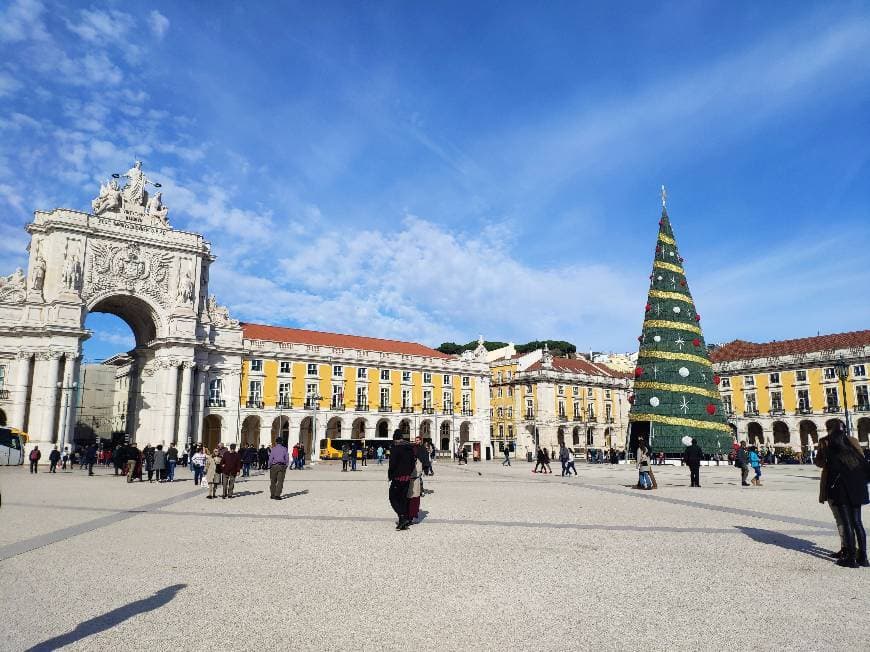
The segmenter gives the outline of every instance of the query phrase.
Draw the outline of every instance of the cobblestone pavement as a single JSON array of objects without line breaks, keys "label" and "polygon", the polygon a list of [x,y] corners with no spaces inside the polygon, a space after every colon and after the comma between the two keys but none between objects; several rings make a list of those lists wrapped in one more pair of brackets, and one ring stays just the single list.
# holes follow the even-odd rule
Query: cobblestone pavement
[{"label": "cobblestone pavement", "polygon": [[507,468],[494,461],[458,467],[442,462],[426,485],[423,523],[398,533],[386,497],[385,467],[370,465],[355,473],[343,473],[329,462],[301,472],[288,472],[284,501],[269,501],[266,477],[258,475],[238,484],[234,500],[209,500],[183,468],[176,484],[127,484],[104,469],[91,479],[81,472],[30,475],[26,469],[0,469],[3,499],[0,515],[0,600],[3,610],[0,650],[45,649],[276,649],[362,650],[649,649],[867,649],[870,569],[840,569],[823,555],[839,545],[829,509],[817,503],[818,470],[800,466],[766,467],[763,487],[740,488],[737,471],[727,467],[702,468],[702,489],[689,488],[688,469],[654,466],[660,487],[654,492],[635,491],[636,471],[628,466],[579,466],[579,478],[533,475],[525,462]]}]

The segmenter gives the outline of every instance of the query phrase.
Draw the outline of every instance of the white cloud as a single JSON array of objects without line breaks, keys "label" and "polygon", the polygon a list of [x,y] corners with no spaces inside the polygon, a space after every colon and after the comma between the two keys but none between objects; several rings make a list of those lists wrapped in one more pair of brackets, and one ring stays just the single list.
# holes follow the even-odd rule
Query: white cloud
[{"label": "white cloud", "polygon": [[15,78],[9,74],[3,71],[0,71],[0,97],[13,93],[21,87],[21,83]]},{"label": "white cloud", "polygon": [[43,22],[43,14],[45,10],[43,3],[38,0],[14,0],[0,15],[0,41],[7,42],[19,42],[27,40],[42,40],[47,39],[48,35]]},{"label": "white cloud", "polygon": [[151,10],[149,17],[148,22],[153,34],[159,39],[162,39],[169,28],[171,21],[157,10]]},{"label": "white cloud", "polygon": [[108,42],[121,41],[126,39],[129,32],[134,28],[135,22],[134,18],[129,14],[113,9],[100,8],[100,9],[83,10],[79,11],[80,22],[76,23],[67,22],[68,29],[87,41],[100,44]]}]

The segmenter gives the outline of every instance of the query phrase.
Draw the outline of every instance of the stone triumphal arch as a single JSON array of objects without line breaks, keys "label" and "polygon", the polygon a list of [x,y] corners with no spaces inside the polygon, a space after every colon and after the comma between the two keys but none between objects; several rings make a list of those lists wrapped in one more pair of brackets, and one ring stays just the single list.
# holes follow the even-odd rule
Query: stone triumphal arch
[{"label": "stone triumphal arch", "polygon": [[125,174],[114,174],[101,188],[88,213],[65,209],[35,212],[33,222],[26,227],[30,236],[28,268],[0,278],[0,359],[7,368],[4,406],[9,425],[25,430],[40,448],[72,441],[83,343],[90,335],[83,325],[89,312],[109,312],[125,320],[135,335],[135,347],[130,353],[130,388],[124,427],[126,433],[139,444],[201,441],[209,379],[219,375],[228,391],[237,393],[242,349],[242,329],[208,292],[209,268],[214,260],[209,243],[199,234],[173,229],[158,184],[147,178],[139,161]]}]

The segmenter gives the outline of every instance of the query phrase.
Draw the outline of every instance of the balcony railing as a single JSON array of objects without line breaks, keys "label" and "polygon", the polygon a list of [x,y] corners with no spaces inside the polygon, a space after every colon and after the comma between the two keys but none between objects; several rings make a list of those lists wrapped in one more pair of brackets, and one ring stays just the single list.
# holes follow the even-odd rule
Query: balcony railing
[{"label": "balcony railing", "polygon": [[346,406],[344,402],[342,401],[333,401],[330,405],[330,409],[333,410],[341,411],[345,410]]},{"label": "balcony railing", "polygon": [[211,407],[222,407],[220,408],[226,407],[226,402],[224,399],[216,398],[208,398],[208,406]]},{"label": "balcony railing", "polygon": [[434,408],[432,407],[423,407],[422,409],[422,413],[430,415],[434,414]]},{"label": "balcony railing", "polygon": [[259,409],[263,409],[263,403],[261,398],[256,398],[252,399],[248,399],[246,402],[246,408]]},{"label": "balcony railing", "polygon": [[597,423],[598,421],[597,416],[593,414],[590,414],[588,417],[587,421],[593,423]]},{"label": "balcony railing", "polygon": [[442,414],[449,415],[453,415],[455,410],[451,407],[444,407],[442,411]]},{"label": "balcony railing", "polygon": [[780,407],[772,407],[769,411],[770,416],[785,416],[785,411]]},{"label": "balcony railing", "polygon": [[826,405],[824,409],[824,413],[831,414],[838,413],[842,411],[842,408],[838,405]]},{"label": "balcony railing", "polygon": [[386,413],[388,412],[392,412],[392,407],[388,405],[380,405],[378,408],[378,412]]},{"label": "balcony railing", "polygon": [[558,417],[560,421],[565,422],[569,419],[568,418],[566,414],[559,414]]},{"label": "balcony railing", "polygon": [[531,420],[535,418],[535,416],[534,411],[526,411],[524,417],[527,420]]},{"label": "balcony railing", "polygon": [[798,415],[809,415],[813,414],[813,409],[810,407],[800,407],[796,410],[795,414]]},{"label": "balcony railing", "polygon": [[870,403],[864,404],[860,403],[854,408],[856,412],[870,412]]},{"label": "balcony railing", "polygon": [[356,412],[357,411],[368,411],[369,407],[367,403],[357,403],[355,407]]},{"label": "balcony railing", "polygon": [[759,411],[756,409],[746,409],[748,410],[744,410],[743,415],[745,417],[755,417],[759,416]]},{"label": "balcony railing", "polygon": [[306,399],[304,403],[304,409],[312,410],[320,407],[320,402],[317,400]]},{"label": "balcony railing", "polygon": [[468,408],[464,408],[462,411],[462,416],[472,416],[475,414],[474,413],[473,409]]},{"label": "balcony railing", "polygon": [[401,409],[401,413],[413,413],[415,409],[411,406],[402,406]]},{"label": "balcony railing", "polygon": [[292,409],[292,404],[290,398],[279,398],[275,405],[276,409]]},{"label": "balcony railing", "polygon": [[572,420],[576,422],[582,421],[583,417],[582,418],[582,413],[577,413],[575,412],[572,417]]},{"label": "balcony railing", "polygon": [[605,423],[610,424],[614,424],[615,422],[614,418],[612,417],[606,417],[605,422]]}]

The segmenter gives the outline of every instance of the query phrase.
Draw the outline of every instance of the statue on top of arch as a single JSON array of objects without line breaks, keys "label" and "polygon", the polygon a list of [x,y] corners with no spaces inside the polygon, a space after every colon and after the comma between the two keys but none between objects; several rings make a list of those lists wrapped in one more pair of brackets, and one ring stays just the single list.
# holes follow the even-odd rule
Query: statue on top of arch
[{"label": "statue on top of arch", "polygon": [[[152,217],[162,226],[169,227],[167,216],[169,209],[162,202],[162,193],[158,191],[154,196],[149,198],[147,184],[159,188],[160,184],[149,179],[142,170],[142,161],[135,161],[134,165],[124,175],[116,174],[105,185],[101,184],[99,196],[92,201],[91,205],[94,216],[109,212],[117,212],[125,211],[142,214]],[[122,176],[127,179],[127,184],[121,189],[116,180]]]}]

